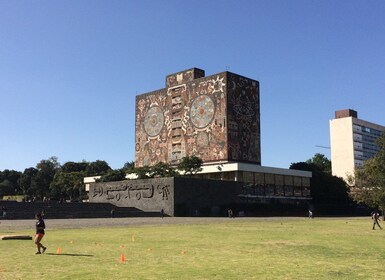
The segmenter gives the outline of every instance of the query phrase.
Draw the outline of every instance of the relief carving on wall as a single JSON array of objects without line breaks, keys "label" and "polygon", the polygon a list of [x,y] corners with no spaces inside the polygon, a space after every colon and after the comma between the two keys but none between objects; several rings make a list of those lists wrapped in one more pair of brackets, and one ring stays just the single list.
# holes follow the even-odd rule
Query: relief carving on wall
[{"label": "relief carving on wall", "polygon": [[162,200],[168,200],[170,193],[170,185],[166,185],[140,184],[128,184],[126,183],[118,186],[96,185],[93,190],[93,194],[90,194],[92,198],[98,197],[99,198],[103,198],[109,201],[128,201],[133,199],[137,200],[146,199],[151,199],[155,197],[153,196],[159,195]]}]

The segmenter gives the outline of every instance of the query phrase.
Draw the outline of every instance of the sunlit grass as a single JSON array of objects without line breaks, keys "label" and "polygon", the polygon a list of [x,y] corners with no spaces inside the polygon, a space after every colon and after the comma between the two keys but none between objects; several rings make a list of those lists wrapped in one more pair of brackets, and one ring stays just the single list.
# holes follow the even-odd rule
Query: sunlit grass
[{"label": "sunlit grass", "polygon": [[[114,228],[99,228],[48,230],[43,242],[48,248],[45,255],[35,255],[35,248],[32,241],[0,241],[0,279],[385,279],[385,271],[381,268],[385,257],[384,231],[371,229],[371,219],[357,219],[255,219],[251,220],[229,219],[222,223],[187,225],[172,225]],[[27,231],[13,231],[17,234],[33,234]],[[123,254],[125,261],[121,262]],[[61,252],[57,254],[60,246]]]}]

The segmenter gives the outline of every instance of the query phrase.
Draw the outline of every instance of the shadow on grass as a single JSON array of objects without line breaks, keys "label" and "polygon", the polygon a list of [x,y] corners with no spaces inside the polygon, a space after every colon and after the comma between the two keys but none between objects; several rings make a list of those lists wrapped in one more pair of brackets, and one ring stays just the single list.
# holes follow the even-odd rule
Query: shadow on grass
[{"label": "shadow on grass", "polygon": [[88,257],[92,257],[95,255],[83,254],[76,254],[60,253],[61,254],[53,253],[45,253],[45,255],[63,256],[73,256]]}]

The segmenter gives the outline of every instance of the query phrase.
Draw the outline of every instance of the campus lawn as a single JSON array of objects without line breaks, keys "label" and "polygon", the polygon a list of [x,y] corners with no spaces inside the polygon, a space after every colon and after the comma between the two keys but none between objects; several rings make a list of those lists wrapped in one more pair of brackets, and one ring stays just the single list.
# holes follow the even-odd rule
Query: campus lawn
[{"label": "campus lawn", "polygon": [[[45,254],[35,255],[36,250],[32,241],[14,240],[0,240],[0,279],[163,279],[344,279],[385,279],[384,261],[385,257],[385,231],[371,229],[371,219],[349,218],[333,219],[321,218],[312,220],[301,218],[277,219],[239,219],[225,219],[221,222],[197,224],[149,226],[116,228],[48,229],[43,242],[48,248]],[[11,233],[32,235],[31,231],[19,230]],[[0,235],[9,233],[0,232]]]}]

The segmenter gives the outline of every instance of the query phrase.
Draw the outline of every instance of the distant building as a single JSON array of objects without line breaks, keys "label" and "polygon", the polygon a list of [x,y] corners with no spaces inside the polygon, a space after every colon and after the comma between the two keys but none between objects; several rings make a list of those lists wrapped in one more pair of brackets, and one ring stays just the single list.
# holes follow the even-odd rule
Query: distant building
[{"label": "distant building", "polygon": [[354,171],[356,167],[361,167],[364,161],[374,156],[379,150],[378,146],[376,144],[376,139],[381,136],[385,129],[385,127],[380,125],[359,119],[356,111],[349,109],[344,110],[335,111],[335,119],[330,120],[330,134],[331,152],[332,174],[347,180],[349,175],[354,175]]},{"label": "distant building", "polygon": [[194,155],[202,159],[204,163],[202,172],[194,176],[200,178],[242,182],[250,188],[245,195],[250,199],[276,198],[285,200],[310,198],[310,184],[311,172],[261,166],[260,123],[260,107],[259,82],[227,71],[205,77],[204,70],[194,68],[166,76],[166,88],[136,96],[135,167],[141,167],[146,165],[152,166],[159,162],[168,163],[174,165],[178,164],[182,158]]},{"label": "distant building", "polygon": [[202,171],[196,174],[182,177],[141,179],[136,179],[135,174],[127,174],[127,180],[117,182],[95,183],[96,176],[84,179],[89,195],[89,202],[108,202],[120,207],[130,207],[148,215],[161,212],[171,216],[226,215],[229,207],[238,209],[240,216],[245,214],[245,209],[250,213],[262,213],[271,214],[274,208],[276,213],[291,209],[303,213],[311,201],[310,186],[312,172],[261,166],[259,82],[230,72],[223,72],[205,77],[205,73],[202,69],[192,68],[166,77],[166,87],[158,90],[136,96],[135,147],[135,167],[153,166],[160,162],[176,166],[183,157],[196,156],[203,160]]},{"label": "distant building", "polygon": [[205,73],[202,69],[193,68],[166,77],[166,88],[136,96],[136,121],[135,166],[140,167],[146,165],[151,166],[159,162],[178,164],[183,157],[194,155],[202,159],[205,163],[222,162],[246,162],[261,165],[260,138],[260,117],[259,82],[230,72],[225,72],[205,77]]}]

